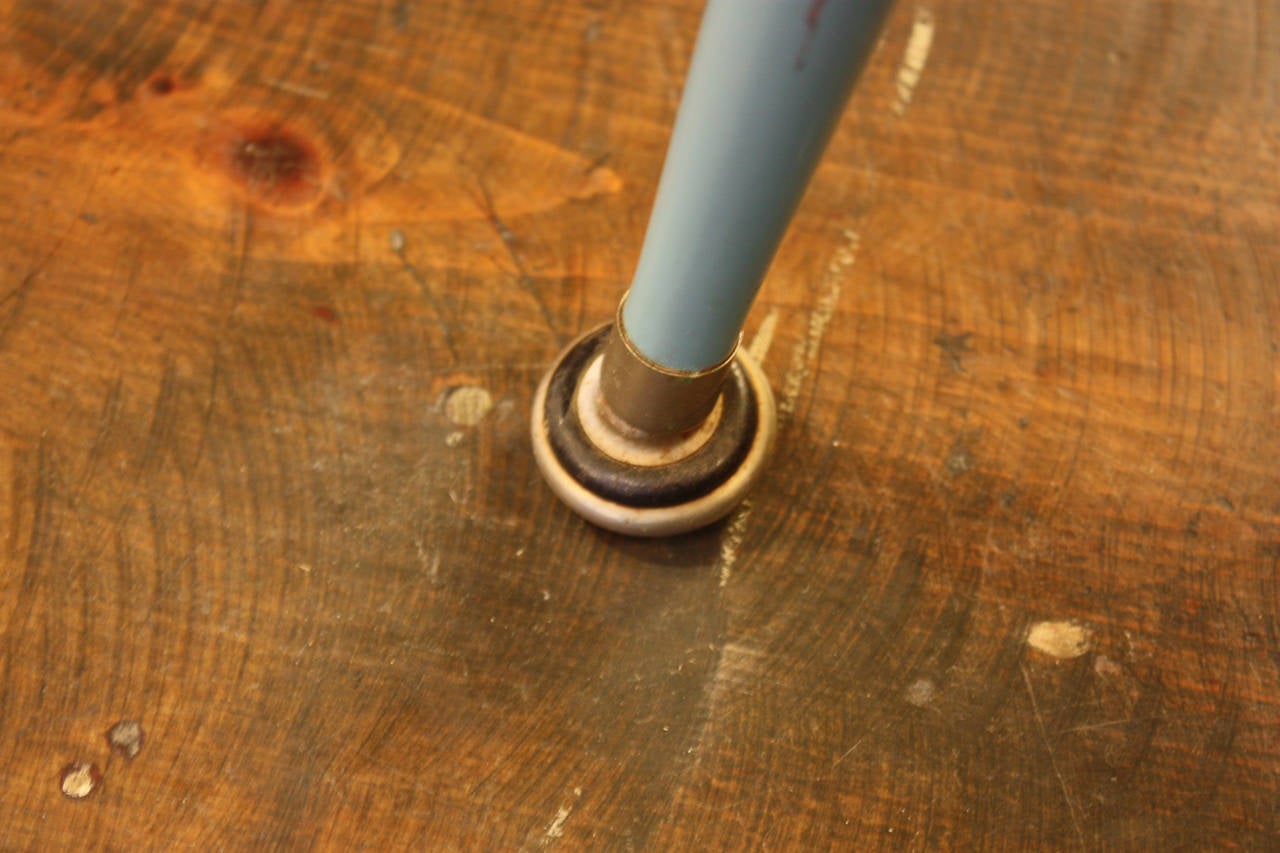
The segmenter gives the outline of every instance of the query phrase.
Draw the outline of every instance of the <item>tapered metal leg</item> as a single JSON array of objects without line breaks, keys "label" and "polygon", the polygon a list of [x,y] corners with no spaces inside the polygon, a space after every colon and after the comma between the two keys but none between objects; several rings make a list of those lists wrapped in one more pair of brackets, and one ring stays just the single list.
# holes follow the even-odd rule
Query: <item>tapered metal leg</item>
[{"label": "tapered metal leg", "polygon": [[774,400],[761,370],[737,347],[747,313],[857,76],[870,53],[889,5],[888,0],[711,0],[707,5],[637,269],[614,323],[576,340],[562,355],[537,391],[532,426],[535,456],[552,489],[579,513],[603,527],[634,535],[667,535],[691,530],[721,518],[735,506],[762,471],[775,432]]}]

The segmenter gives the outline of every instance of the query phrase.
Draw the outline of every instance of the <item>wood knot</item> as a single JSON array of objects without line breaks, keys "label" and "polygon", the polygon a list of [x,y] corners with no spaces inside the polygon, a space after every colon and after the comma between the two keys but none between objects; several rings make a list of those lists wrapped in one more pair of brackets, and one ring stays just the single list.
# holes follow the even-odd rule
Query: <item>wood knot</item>
[{"label": "wood knot", "polygon": [[270,207],[296,207],[315,199],[321,187],[320,160],[316,148],[301,136],[282,127],[264,127],[250,130],[233,142],[229,159],[235,177],[248,191],[251,198]]},{"label": "wood knot", "polygon": [[151,94],[161,97],[169,95],[173,93],[177,87],[177,85],[173,77],[167,74],[159,74],[150,78],[147,83],[147,87]]},{"label": "wood knot", "polygon": [[243,192],[250,203],[261,210],[278,214],[302,213],[315,207],[321,201],[326,185],[328,164],[320,146],[308,135],[282,119],[230,117],[211,128],[201,144],[201,160],[206,168],[220,173]]}]

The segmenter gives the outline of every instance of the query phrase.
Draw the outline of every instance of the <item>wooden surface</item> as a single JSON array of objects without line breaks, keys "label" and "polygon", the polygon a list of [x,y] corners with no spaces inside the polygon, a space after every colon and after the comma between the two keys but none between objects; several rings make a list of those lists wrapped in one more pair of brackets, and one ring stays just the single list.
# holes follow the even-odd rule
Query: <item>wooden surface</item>
[{"label": "wooden surface", "polygon": [[[901,2],[778,259],[747,329],[777,391],[785,420],[772,469],[746,509],[704,534],[646,544],[596,532],[561,507],[538,479],[525,432],[531,391],[563,341],[610,316],[635,261],[698,18],[697,2],[422,0],[286,3],[28,0],[0,9],[0,848],[9,849],[935,849],[1274,849],[1280,840],[1280,15],[1276,2]],[[62,770],[76,761],[97,766],[88,798],[64,797]],[[134,759],[105,735],[118,721],[139,721],[145,736]]]}]

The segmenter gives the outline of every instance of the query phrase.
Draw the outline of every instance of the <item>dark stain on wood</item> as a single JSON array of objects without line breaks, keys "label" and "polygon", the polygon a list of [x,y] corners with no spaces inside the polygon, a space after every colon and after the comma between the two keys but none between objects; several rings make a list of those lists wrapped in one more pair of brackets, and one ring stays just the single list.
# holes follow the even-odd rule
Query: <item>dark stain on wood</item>
[{"label": "dark stain on wood", "polygon": [[161,74],[153,77],[148,81],[147,86],[148,90],[154,95],[163,97],[173,93],[177,87],[177,85],[173,77],[167,74]]},{"label": "dark stain on wood", "polygon": [[298,133],[279,124],[271,123],[243,129],[239,137],[232,141],[228,159],[234,176],[247,190],[251,198],[268,206],[294,207],[314,198],[320,189],[321,168],[317,148]]},{"label": "dark stain on wood", "polygon": [[337,325],[339,322],[339,317],[335,309],[327,305],[317,305],[312,307],[311,314],[316,318],[329,325]]},{"label": "dark stain on wood", "polygon": [[964,373],[963,357],[972,351],[970,340],[973,334],[969,332],[951,333],[943,331],[936,335],[932,342],[942,351],[953,371],[960,373]]}]

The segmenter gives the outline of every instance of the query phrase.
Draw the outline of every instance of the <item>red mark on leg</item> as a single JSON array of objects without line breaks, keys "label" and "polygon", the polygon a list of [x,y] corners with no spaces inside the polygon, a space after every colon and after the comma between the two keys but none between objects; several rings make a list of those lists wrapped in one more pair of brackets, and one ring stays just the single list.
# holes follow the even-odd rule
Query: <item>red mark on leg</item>
[{"label": "red mark on leg", "polygon": [[811,33],[816,32],[822,12],[826,4],[827,0],[812,0],[811,5],[806,20],[807,25]]},{"label": "red mark on leg", "polygon": [[808,54],[818,30],[822,13],[828,0],[812,0],[805,19],[807,31],[795,63],[795,71],[802,71],[805,67]]}]

